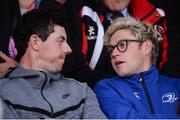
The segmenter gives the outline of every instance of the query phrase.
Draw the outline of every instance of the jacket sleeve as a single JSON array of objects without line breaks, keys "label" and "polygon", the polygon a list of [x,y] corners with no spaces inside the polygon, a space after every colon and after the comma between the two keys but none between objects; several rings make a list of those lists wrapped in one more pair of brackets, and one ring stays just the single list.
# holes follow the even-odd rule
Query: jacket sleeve
[{"label": "jacket sleeve", "polygon": [[104,81],[100,81],[99,83],[95,85],[94,90],[96,94],[100,104],[100,106],[102,110],[109,119],[142,119],[147,118],[145,119],[152,118],[150,119],[157,118],[174,118],[178,116],[171,116],[164,114],[151,114],[141,113],[137,111],[133,108],[133,104],[128,102],[129,101],[125,99],[125,97],[120,94],[121,93],[116,92],[116,88],[115,90],[112,85],[108,84]]},{"label": "jacket sleeve", "polygon": [[101,111],[98,101],[94,92],[88,87],[87,86],[87,90],[86,92],[87,96],[85,100],[85,104],[83,114],[83,118],[86,119],[105,119],[106,117],[102,111]]}]

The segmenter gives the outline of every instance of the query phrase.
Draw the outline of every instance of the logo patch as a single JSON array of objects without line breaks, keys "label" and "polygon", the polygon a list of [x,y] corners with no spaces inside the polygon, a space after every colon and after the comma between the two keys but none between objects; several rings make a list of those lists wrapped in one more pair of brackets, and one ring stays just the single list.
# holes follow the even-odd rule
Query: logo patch
[{"label": "logo patch", "polygon": [[164,30],[162,26],[158,25],[154,25],[154,28],[158,33],[163,34],[164,32]]},{"label": "logo patch", "polygon": [[141,99],[141,96],[140,98],[139,93],[135,92],[134,93],[134,94],[137,99]]},{"label": "logo patch", "polygon": [[89,26],[88,28],[88,32],[87,39],[89,40],[93,40],[97,39],[97,38],[94,26]]},{"label": "logo patch", "polygon": [[65,99],[69,97],[71,95],[68,93],[61,96],[63,97],[61,98]]},{"label": "logo patch", "polygon": [[167,93],[162,96],[162,103],[172,103],[176,101],[177,99],[178,101],[178,97],[175,96],[175,93],[171,92]]},{"label": "logo patch", "polygon": [[88,31],[90,36],[95,34],[95,30],[93,26],[89,26],[89,27]]}]

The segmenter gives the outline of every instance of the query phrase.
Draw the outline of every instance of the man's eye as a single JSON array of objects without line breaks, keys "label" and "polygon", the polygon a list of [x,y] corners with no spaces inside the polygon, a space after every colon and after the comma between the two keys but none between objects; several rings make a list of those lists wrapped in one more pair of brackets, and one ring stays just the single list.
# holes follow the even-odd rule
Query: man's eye
[{"label": "man's eye", "polygon": [[63,39],[59,39],[58,42],[62,43],[62,42],[66,41]]},{"label": "man's eye", "polygon": [[56,41],[60,44],[64,43],[65,41],[65,39],[59,39]]},{"label": "man's eye", "polygon": [[63,43],[63,41],[58,41],[58,45],[60,45],[60,47]]}]

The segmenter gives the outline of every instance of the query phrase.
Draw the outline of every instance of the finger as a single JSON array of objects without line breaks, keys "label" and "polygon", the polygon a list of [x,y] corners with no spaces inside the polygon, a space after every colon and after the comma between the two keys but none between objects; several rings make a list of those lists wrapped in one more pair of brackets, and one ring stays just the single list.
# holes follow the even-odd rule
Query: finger
[{"label": "finger", "polygon": [[6,61],[8,61],[12,59],[1,51],[0,52],[0,57]]},{"label": "finger", "polygon": [[12,62],[0,63],[0,72],[5,71],[7,71],[9,68],[14,67],[15,67],[15,63],[13,63],[13,60]]},{"label": "finger", "polygon": [[0,71],[3,71],[8,68],[6,63],[0,63]]}]

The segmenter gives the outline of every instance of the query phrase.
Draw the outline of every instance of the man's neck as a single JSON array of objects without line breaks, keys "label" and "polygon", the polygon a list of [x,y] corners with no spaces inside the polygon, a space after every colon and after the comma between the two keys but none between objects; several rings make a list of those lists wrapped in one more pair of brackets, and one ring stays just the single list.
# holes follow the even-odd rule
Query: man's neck
[{"label": "man's neck", "polygon": [[36,0],[19,0],[19,5],[21,9],[24,9],[29,10],[35,1]]}]

